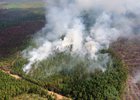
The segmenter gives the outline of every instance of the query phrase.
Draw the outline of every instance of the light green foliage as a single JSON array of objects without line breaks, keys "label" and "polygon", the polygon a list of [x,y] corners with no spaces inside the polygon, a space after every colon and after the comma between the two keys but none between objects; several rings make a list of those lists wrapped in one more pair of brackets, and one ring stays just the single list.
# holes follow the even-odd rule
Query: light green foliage
[{"label": "light green foliage", "polygon": [[45,90],[40,87],[36,85],[31,83],[24,80],[17,80],[14,78],[6,74],[1,71],[0,72],[0,100],[7,99],[5,100],[10,100],[14,97],[24,93],[33,94],[31,93],[37,94],[43,97],[47,98],[51,98],[51,96],[48,96],[47,91],[48,90]]},{"label": "light green foliage", "polygon": [[[48,89],[62,94],[68,96],[72,97],[73,99],[80,100],[118,100],[122,99],[120,98],[123,92],[125,85],[124,87],[127,77],[127,69],[119,58],[111,51],[109,51],[109,52],[112,57],[112,62],[114,62],[110,65],[109,63],[107,70],[104,72],[103,72],[99,69],[95,69],[94,72],[88,70],[88,66],[89,62],[88,60],[76,59],[75,59],[71,56],[69,54],[61,53],[51,57],[44,61],[40,62],[37,68],[34,67],[36,67],[35,65],[29,75],[22,75],[29,80],[31,80],[41,86]],[[69,68],[70,65],[69,60],[70,62],[72,58],[74,59],[75,63],[73,67]],[[49,71],[54,68],[57,68],[54,70],[52,70],[56,73],[49,74],[48,76],[47,71],[50,72]],[[59,68],[60,67],[63,69],[59,70]],[[67,63],[67,67],[66,65]]]},{"label": "light green foliage", "polygon": [[43,2],[39,1],[37,2],[13,2],[0,4],[0,8],[9,9],[16,9],[23,8],[21,9],[32,8],[41,8],[45,6]]}]

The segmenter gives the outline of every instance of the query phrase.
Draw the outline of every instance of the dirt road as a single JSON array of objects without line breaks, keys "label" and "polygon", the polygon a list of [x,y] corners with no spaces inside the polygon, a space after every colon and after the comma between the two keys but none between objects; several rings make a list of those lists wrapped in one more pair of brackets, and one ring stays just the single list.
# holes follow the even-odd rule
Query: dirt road
[{"label": "dirt road", "polygon": [[[66,97],[52,91],[48,91],[48,94],[54,96],[55,99],[58,100],[73,100],[71,99]],[[14,74],[12,74],[10,70],[5,69],[2,67],[0,67],[0,70],[5,73],[18,80],[20,79],[24,79],[18,75]]]}]

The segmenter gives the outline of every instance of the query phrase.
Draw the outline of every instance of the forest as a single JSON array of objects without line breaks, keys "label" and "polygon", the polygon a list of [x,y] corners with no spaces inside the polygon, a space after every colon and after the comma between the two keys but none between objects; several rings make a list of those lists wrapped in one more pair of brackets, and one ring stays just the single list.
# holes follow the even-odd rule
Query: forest
[{"label": "forest", "polygon": [[51,99],[53,100],[53,98],[49,95],[48,94],[47,90],[44,89],[34,84],[31,84],[31,83],[24,80],[17,80],[14,78],[8,75],[1,71],[0,72],[0,84],[1,82],[0,87],[0,99],[3,100],[11,100],[12,97],[15,97],[19,95],[24,93],[33,94],[38,94],[43,97],[45,98],[49,98],[51,100]]},{"label": "forest", "polygon": [[[32,36],[45,25],[45,17],[43,8],[25,8],[15,9],[15,5],[5,5],[11,9],[0,9],[0,96],[0,100],[16,100],[16,98],[22,98],[28,95],[37,95],[37,97],[41,97],[45,100],[54,100],[53,96],[49,95],[47,91],[52,91],[56,93],[60,94],[73,99],[74,100],[121,100],[123,95],[126,82],[128,74],[128,69],[124,63],[116,53],[111,48],[108,50],[101,50],[100,52],[103,54],[108,54],[112,59],[106,66],[106,71],[102,72],[100,68],[96,68],[96,66],[91,66],[94,68],[92,71],[87,67],[92,61],[86,58],[82,59],[82,58],[77,59],[77,57],[73,56],[65,52],[59,53],[44,60],[38,64],[39,65],[34,64],[32,70],[27,75],[23,70],[24,65],[28,63],[27,59],[23,58],[21,52],[30,45],[35,45],[32,42]],[[6,73],[4,73],[1,69],[5,69],[9,71],[13,74],[20,76],[22,79],[18,80],[10,76]],[[25,7],[26,3],[23,7]],[[18,7],[20,6],[16,5]]]},{"label": "forest", "polygon": [[[94,72],[89,72],[88,69],[87,64],[85,60],[80,60],[75,62],[77,62],[73,68],[67,69],[68,66],[64,66],[60,71],[57,70],[57,72],[55,71],[55,67],[57,67],[57,69],[61,66],[57,66],[55,65],[59,65],[59,63],[67,63],[71,57],[70,55],[63,53],[58,54],[55,56],[49,58],[51,59],[48,59],[40,63],[36,69],[33,68],[31,72],[27,75],[22,71],[23,64],[27,63],[25,59],[20,59],[22,60],[17,61],[13,67],[13,73],[19,74],[20,75],[26,79],[43,87],[49,90],[62,94],[75,100],[121,100],[122,94],[123,94],[126,83],[128,71],[126,66],[112,50],[102,50],[104,51],[100,51],[104,53],[108,52],[112,58],[112,63],[108,63],[106,71],[104,72],[97,68]],[[47,72],[46,70],[50,71],[50,74],[46,74]],[[54,73],[51,72],[54,71]]]}]

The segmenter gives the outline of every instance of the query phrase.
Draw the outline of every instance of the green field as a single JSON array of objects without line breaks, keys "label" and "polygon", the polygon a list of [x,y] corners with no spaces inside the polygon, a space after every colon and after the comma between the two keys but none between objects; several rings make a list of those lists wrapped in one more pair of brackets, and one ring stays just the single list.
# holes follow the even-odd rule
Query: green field
[{"label": "green field", "polygon": [[18,2],[17,3],[15,2],[13,3],[4,3],[0,4],[0,8],[7,9],[19,9],[23,8],[21,9],[34,8],[41,8],[45,6],[43,2],[26,2],[22,3]]}]

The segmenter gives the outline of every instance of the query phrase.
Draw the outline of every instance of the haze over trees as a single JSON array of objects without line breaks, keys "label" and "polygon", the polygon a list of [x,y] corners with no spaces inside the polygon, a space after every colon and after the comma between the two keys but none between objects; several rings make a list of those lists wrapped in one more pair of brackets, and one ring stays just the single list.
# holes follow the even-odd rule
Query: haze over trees
[{"label": "haze over trees", "polygon": [[[49,58],[42,61],[36,66],[34,63],[32,70],[27,75],[23,70],[24,65],[28,63],[27,59],[23,58],[21,54],[22,50],[29,46],[35,46],[32,42],[32,35],[43,28],[45,24],[45,20],[44,9],[40,8],[35,8],[27,9],[25,5],[24,8],[17,9],[18,5],[14,6],[9,2],[15,3],[20,2],[37,2],[40,0],[0,0],[0,2],[7,2],[11,5],[8,5],[9,9],[0,10],[0,99],[10,100],[14,98],[23,98],[24,96],[35,95],[38,97],[41,97],[49,100],[53,100],[52,96],[48,95],[48,90],[53,91],[60,94],[71,98],[75,100],[121,100],[126,82],[128,73],[127,68],[120,58],[111,50],[102,50],[101,53],[105,53],[109,54],[112,59],[107,65],[106,71],[102,72],[100,69],[96,68],[92,71],[89,70],[87,66],[89,65],[89,59],[78,59],[64,52],[58,53],[54,56],[50,56]],[[18,80],[3,72],[2,69],[5,69],[19,76],[23,79]],[[92,67],[96,67],[93,64]]]}]

